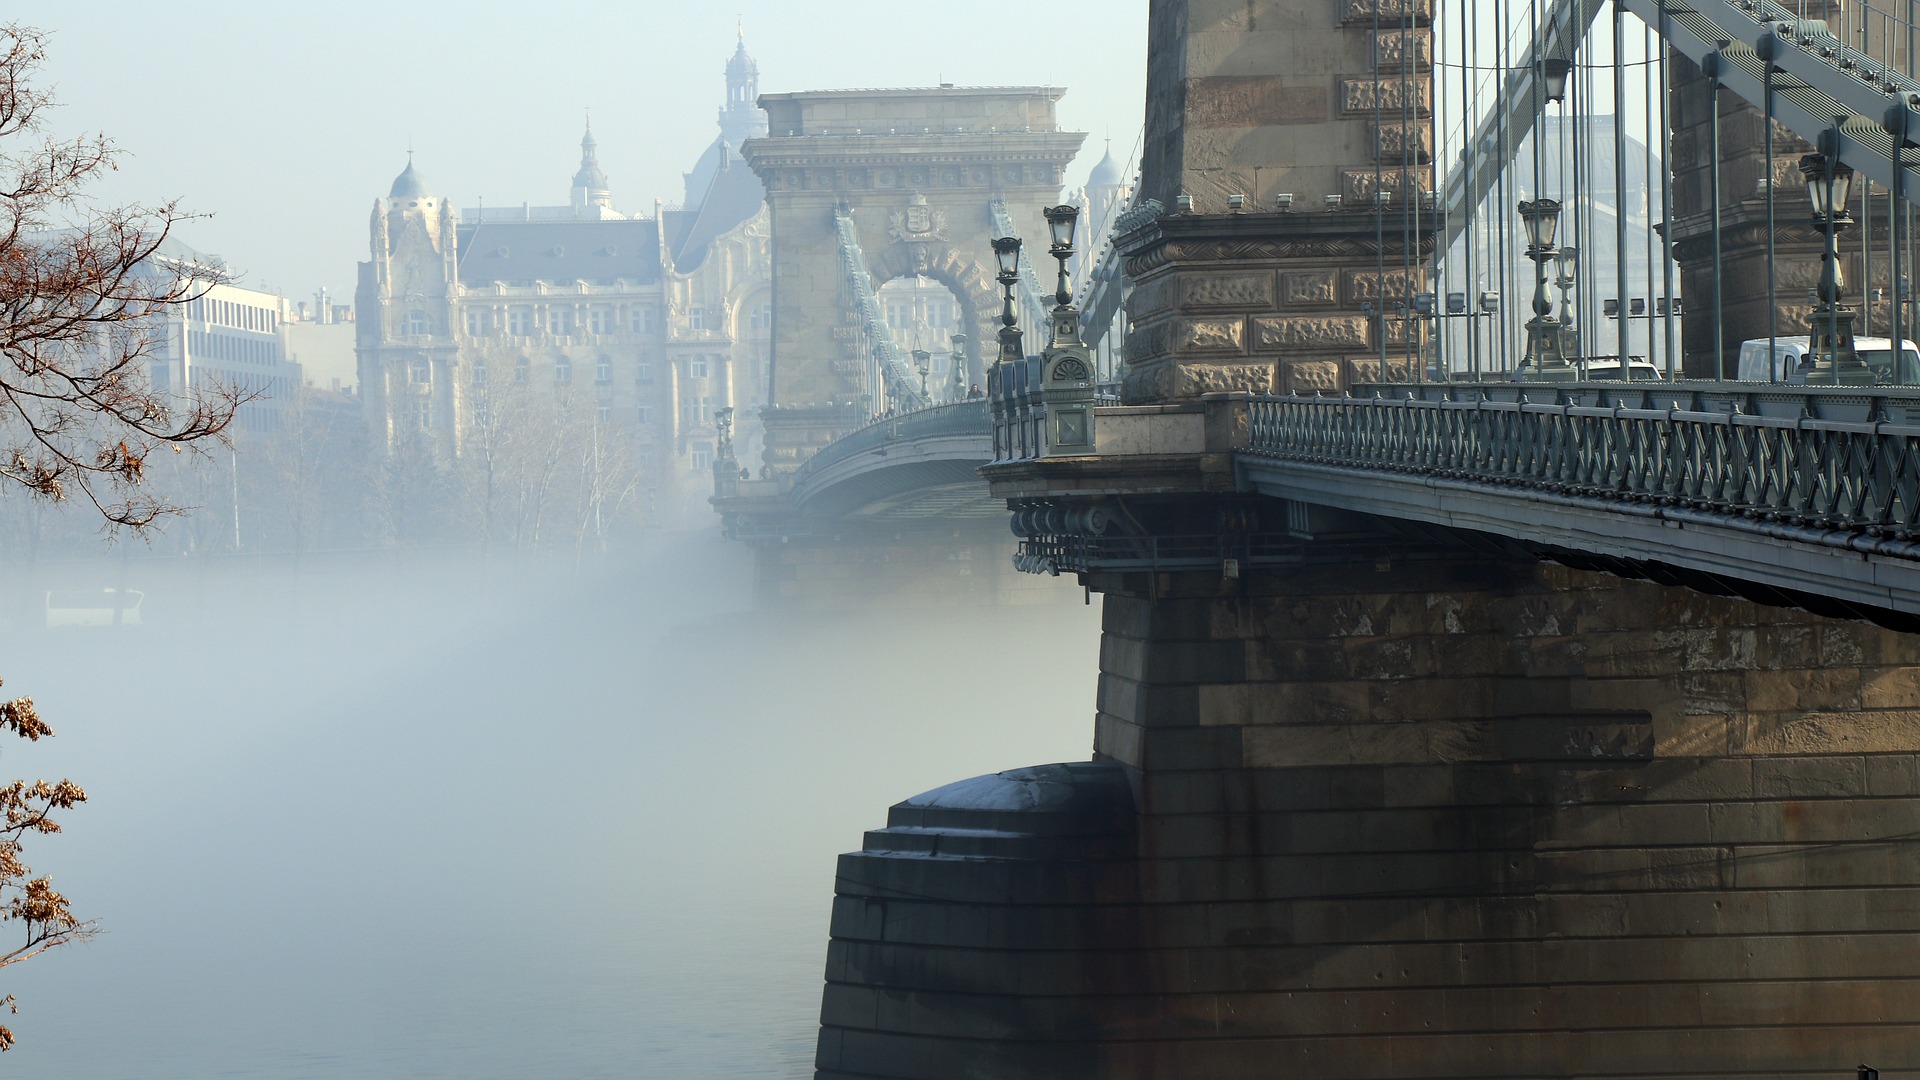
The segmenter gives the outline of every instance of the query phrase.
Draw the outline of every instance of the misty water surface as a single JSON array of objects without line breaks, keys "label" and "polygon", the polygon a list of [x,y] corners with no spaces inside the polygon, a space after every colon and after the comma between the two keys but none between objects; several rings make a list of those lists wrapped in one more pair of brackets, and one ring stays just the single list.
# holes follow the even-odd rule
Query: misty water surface
[{"label": "misty water surface", "polygon": [[[747,614],[747,553],[702,533],[594,562],[538,569],[458,555],[379,555],[249,563],[139,559],[10,569],[0,668],[8,692],[32,694],[59,737],[3,750],[5,775],[72,775],[94,798],[27,853],[105,931],[96,940],[5,971],[0,990],[20,995],[19,1046],[0,1059],[0,1072],[66,1080],[185,1080],[189,1078],[670,1078],[810,1076],[835,853],[853,848],[893,801],[952,780],[1017,765],[1086,757],[1090,745],[1098,614],[1073,595],[1055,607],[777,619]],[[148,592],[141,628],[54,631],[35,626],[38,588],[120,583]]]}]

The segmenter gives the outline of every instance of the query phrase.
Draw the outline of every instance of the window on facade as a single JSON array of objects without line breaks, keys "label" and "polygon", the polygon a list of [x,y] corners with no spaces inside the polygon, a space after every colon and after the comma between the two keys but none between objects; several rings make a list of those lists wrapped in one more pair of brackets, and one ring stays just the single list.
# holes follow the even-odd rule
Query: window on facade
[{"label": "window on facade", "polygon": [[555,359],[554,372],[554,379],[557,384],[567,384],[571,382],[572,376],[572,366],[570,358],[566,356],[561,356]]},{"label": "window on facade", "polygon": [[694,446],[691,454],[693,467],[697,470],[705,470],[711,468],[713,454],[712,447],[705,445]]},{"label": "window on facade", "polygon": [[707,329],[706,308],[695,304],[689,310],[689,329],[696,331],[703,331]]},{"label": "window on facade", "polygon": [[415,310],[408,313],[406,319],[406,334],[424,336],[431,332],[428,316],[424,311]]},{"label": "window on facade", "polygon": [[595,335],[615,332],[616,327],[615,314],[612,309],[605,307],[595,307],[589,312],[590,329]]},{"label": "window on facade", "polygon": [[771,303],[761,303],[750,310],[748,314],[748,329],[752,331],[770,331],[772,327],[773,312]]},{"label": "window on facade", "polygon": [[470,337],[478,337],[486,335],[486,312],[480,308],[469,307],[465,310],[464,320],[466,332]]},{"label": "window on facade", "polygon": [[632,324],[634,332],[644,334],[652,334],[655,330],[655,313],[652,308],[635,308],[632,314]]},{"label": "window on facade", "polygon": [[643,359],[638,362],[636,366],[636,381],[641,382],[650,382],[653,378],[652,362]]},{"label": "window on facade", "polygon": [[602,384],[611,383],[613,367],[610,357],[601,356],[596,360],[595,373],[595,382]]},{"label": "window on facade", "polygon": [[525,356],[516,358],[514,380],[517,384],[527,384],[530,377],[531,361]]},{"label": "window on facade", "polygon": [[645,405],[639,405],[636,411],[636,419],[639,424],[644,425],[651,423],[651,410],[649,406]]},{"label": "window on facade", "polygon": [[708,363],[706,356],[695,356],[690,359],[688,365],[689,378],[705,379],[709,376]]},{"label": "window on facade", "polygon": [[408,381],[415,384],[426,384],[431,382],[431,365],[429,359],[423,356],[417,356],[409,358],[408,371]]},{"label": "window on facade", "polygon": [[508,313],[508,327],[510,335],[518,337],[525,337],[533,335],[533,313],[531,307],[521,306],[510,307]]},{"label": "window on facade", "polygon": [[605,425],[611,424],[613,408],[610,402],[602,400],[596,405],[596,418],[598,424]]},{"label": "window on facade", "polygon": [[418,430],[425,431],[430,427],[431,417],[431,404],[430,399],[420,398],[413,403],[413,421]]},{"label": "window on facade", "polygon": [[551,332],[557,336],[573,336],[576,332],[575,310],[570,307],[563,307],[552,310],[550,318]]},{"label": "window on facade", "polygon": [[492,414],[489,399],[482,394],[477,396],[473,406],[473,418],[475,425],[483,429],[491,427],[492,421]]},{"label": "window on facade", "polygon": [[470,384],[476,387],[483,387],[485,383],[485,365],[477,360],[469,364],[468,369]]}]

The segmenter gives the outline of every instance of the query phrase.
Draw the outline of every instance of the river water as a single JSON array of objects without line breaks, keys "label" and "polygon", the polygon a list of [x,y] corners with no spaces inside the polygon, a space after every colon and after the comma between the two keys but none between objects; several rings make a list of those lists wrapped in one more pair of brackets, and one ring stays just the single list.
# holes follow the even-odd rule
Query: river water
[{"label": "river water", "polygon": [[[581,565],[539,567],[428,553],[241,562],[173,562],[135,556],[11,571],[0,652],[6,692],[33,695],[58,738],[0,748],[0,774],[76,778],[92,795],[59,836],[34,839],[26,856],[102,928],[96,939],[0,972],[0,991],[19,995],[18,1046],[0,1059],[0,1072],[64,1080],[810,1077],[835,859],[902,798],[953,780],[1008,767],[1088,756],[1099,613],[1072,595],[1049,607],[775,618],[747,613],[747,554],[704,534],[671,537]],[[36,606],[42,587],[112,585],[145,591],[140,627],[46,629]]]}]

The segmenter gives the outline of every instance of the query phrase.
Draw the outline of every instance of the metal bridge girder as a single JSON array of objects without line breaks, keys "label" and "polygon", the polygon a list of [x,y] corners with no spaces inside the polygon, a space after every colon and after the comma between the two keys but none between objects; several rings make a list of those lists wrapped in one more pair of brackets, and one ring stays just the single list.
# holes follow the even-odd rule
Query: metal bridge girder
[{"label": "metal bridge girder", "polygon": [[1824,21],[1798,19],[1792,11],[1766,0],[1619,0],[1623,7],[1656,29],[1667,43],[1709,72],[1725,89],[1766,110],[1784,126],[1910,202],[1920,202],[1915,171],[1920,159],[1907,135],[1917,127],[1912,117],[1920,101],[1920,85],[1887,70],[1875,59],[1853,49],[1827,31]]}]

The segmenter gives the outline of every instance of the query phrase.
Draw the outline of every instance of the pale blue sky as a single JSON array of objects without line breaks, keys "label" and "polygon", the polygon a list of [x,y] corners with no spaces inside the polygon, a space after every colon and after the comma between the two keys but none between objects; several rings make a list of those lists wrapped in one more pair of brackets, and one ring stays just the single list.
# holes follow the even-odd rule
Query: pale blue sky
[{"label": "pale blue sky", "polygon": [[422,176],[458,204],[562,204],[578,160],[582,115],[588,107],[618,207],[650,212],[654,199],[679,200],[682,174],[713,137],[738,15],[767,92],[883,86],[1050,84],[1065,86],[1062,124],[1091,134],[1069,182],[1085,176],[1109,133],[1123,163],[1135,145],[1143,109],[1147,1],[1119,0],[1049,5],[990,0],[967,3],[736,0],[720,4],[640,2],[424,3],[330,0],[322,5],[213,0],[188,6],[127,1],[16,0],[8,17],[54,31],[46,72],[64,103],[49,125],[56,135],[102,130],[128,152],[120,171],[94,189],[105,200],[177,197],[214,218],[188,225],[183,240],[224,257],[252,283],[304,300],[322,285],[350,298],[356,262],[366,258],[368,211],[404,165],[410,137]]}]

